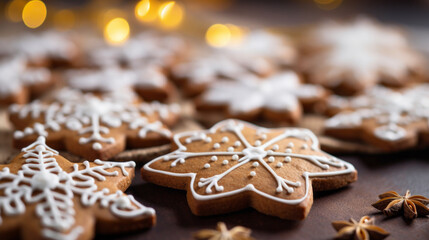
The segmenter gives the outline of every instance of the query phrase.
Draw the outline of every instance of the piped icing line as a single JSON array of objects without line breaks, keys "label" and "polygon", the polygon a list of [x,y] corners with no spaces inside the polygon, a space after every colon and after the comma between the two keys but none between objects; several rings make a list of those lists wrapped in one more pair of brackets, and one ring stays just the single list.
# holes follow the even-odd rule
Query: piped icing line
[{"label": "piped icing line", "polygon": [[11,173],[9,167],[4,167],[0,172],[0,180],[8,180],[0,185],[0,189],[4,193],[0,197],[0,226],[2,222],[1,215],[10,216],[23,214],[26,210],[26,204],[36,204],[35,213],[40,220],[42,227],[42,235],[47,238],[56,239],[78,239],[84,228],[75,224],[75,214],[73,199],[78,195],[82,206],[92,206],[97,203],[103,208],[109,208],[110,212],[119,218],[130,218],[145,215],[154,215],[155,211],[140,204],[133,197],[118,190],[111,194],[107,188],[99,190],[96,181],[105,181],[107,176],[119,176],[119,171],[106,171],[119,167],[123,176],[129,175],[125,168],[135,168],[135,162],[111,162],[96,160],[94,166],[90,165],[88,161],[83,162],[84,168],[80,168],[79,164],[73,164],[71,173],[64,171],[57,161],[58,152],[47,146],[45,137],[40,136],[37,140],[22,150],[22,156],[25,160],[19,171],[15,174]]},{"label": "piped icing line", "polygon": [[[100,98],[90,94],[85,94],[78,91],[65,88],[58,92],[55,101],[51,103],[45,103],[38,101],[22,106],[14,105],[10,106],[10,112],[17,114],[21,118],[37,118],[43,115],[43,122],[38,122],[34,123],[33,127],[28,127],[23,130],[18,130],[14,132],[14,139],[20,139],[26,136],[36,134],[40,136],[48,137],[49,131],[57,131],[64,130],[75,131],[80,135],[79,144],[87,144],[92,143],[93,150],[100,150],[105,146],[102,144],[113,144],[116,140],[112,137],[107,137],[111,129],[121,127],[124,123],[130,129],[138,129],[138,136],[144,139],[149,132],[157,133],[163,136],[169,137],[171,133],[169,129],[165,128],[161,121],[157,119],[150,121],[144,114],[151,113],[166,117],[173,111],[181,111],[173,106],[170,113],[170,108],[156,110],[156,106],[162,106],[160,103],[154,105],[145,103],[136,104],[132,102],[135,95],[130,91],[121,92],[121,94],[127,94],[132,96],[129,98],[119,96],[119,93],[106,94]],[[84,137],[85,134],[90,134],[90,137]]]},{"label": "piped icing line", "polygon": [[[157,158],[144,165],[144,170],[166,175],[180,177],[191,177],[190,190],[194,198],[198,200],[210,200],[229,196],[247,191],[252,191],[262,196],[272,200],[287,204],[299,204],[308,197],[310,184],[310,178],[335,176],[352,173],[356,170],[351,164],[326,154],[326,157],[322,156],[310,156],[292,153],[277,153],[266,151],[260,147],[255,147],[248,143],[242,134],[235,134],[247,147],[241,152],[204,152],[200,153],[192,152],[183,152],[187,149],[180,140],[189,137],[198,135],[207,137],[207,134],[211,134],[215,133],[219,130],[229,131],[234,133],[241,132],[241,129],[245,126],[255,129],[261,129],[267,132],[270,130],[243,121],[230,119],[222,121],[218,123],[208,130],[185,132],[174,135],[174,141],[178,148],[176,151]],[[264,158],[268,156],[276,156],[300,158],[308,161],[323,169],[327,169],[331,166],[338,167],[344,167],[343,170],[332,172],[320,172],[318,173],[304,172],[302,176],[305,182],[305,195],[298,199],[283,199],[266,193],[255,188],[254,184],[249,184],[242,188],[223,193],[224,188],[217,183],[229,173],[252,160],[267,169],[277,182],[277,187],[274,191],[278,193],[285,190],[289,193],[293,192],[295,187],[300,187],[302,183],[290,181],[279,176],[267,163]],[[208,178],[202,178],[198,180],[197,187],[206,187],[205,192],[212,195],[202,195],[196,192],[194,188],[197,174],[192,172],[186,173],[177,173],[151,168],[152,164],[159,161],[169,161],[175,159],[180,159],[184,160],[188,157],[209,156],[211,155],[222,156],[239,155],[238,163],[232,167],[221,173]],[[310,130],[296,128],[290,129],[281,134],[282,138],[276,138],[277,141],[282,140],[289,137],[310,140],[314,150],[318,150],[319,143],[315,135]],[[275,143],[276,141],[271,141],[265,147],[269,146]],[[256,176],[256,172],[252,172],[250,176]],[[213,193],[213,186],[217,193]],[[204,142],[204,137],[199,140]],[[185,164],[185,160],[180,163]]]}]

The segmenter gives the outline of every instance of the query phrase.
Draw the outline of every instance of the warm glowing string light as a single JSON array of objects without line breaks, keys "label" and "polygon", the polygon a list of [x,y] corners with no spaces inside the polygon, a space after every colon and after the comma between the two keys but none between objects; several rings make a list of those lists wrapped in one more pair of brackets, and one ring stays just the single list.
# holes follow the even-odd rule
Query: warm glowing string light
[{"label": "warm glowing string light", "polygon": [[158,16],[158,8],[160,4],[158,1],[154,0],[141,0],[136,4],[135,11],[135,15],[138,20],[145,23],[152,22],[156,20]]},{"label": "warm glowing string light", "polygon": [[233,24],[227,24],[225,25],[229,28],[231,35],[231,37],[228,45],[239,45],[243,40],[245,36],[245,32],[242,28],[237,26]]},{"label": "warm glowing string light", "polygon": [[229,44],[229,43],[231,39],[231,32],[229,28],[225,25],[221,24],[215,24],[211,26],[210,26],[206,32],[206,36],[205,34],[206,41],[210,46],[215,47],[223,47]]},{"label": "warm glowing string light", "polygon": [[62,29],[70,29],[74,26],[76,21],[76,17],[72,10],[64,9],[55,13],[54,18],[54,23],[57,28]]},{"label": "warm glowing string light", "polygon": [[337,8],[342,4],[342,0],[314,0],[318,7],[324,10],[333,10]]},{"label": "warm glowing string light", "polygon": [[22,21],[22,11],[26,3],[26,1],[22,0],[12,0],[6,5],[5,10],[5,14],[8,20],[12,21],[13,22],[18,22]]},{"label": "warm glowing string light", "polygon": [[22,19],[25,25],[30,28],[36,28],[43,24],[46,18],[47,12],[46,6],[42,1],[38,0],[32,0],[28,2],[27,2],[23,9],[22,14]]},{"label": "warm glowing string light", "polygon": [[119,18],[119,17],[113,19],[109,21],[105,27],[104,32],[104,36],[106,41],[110,44],[115,45],[119,45],[125,42],[129,37],[130,32],[130,28],[128,22],[123,18]]},{"label": "warm glowing string light", "polygon": [[184,13],[184,8],[179,4],[174,1],[170,1],[163,4],[159,7],[158,13],[160,21],[162,27],[168,29],[177,28],[175,27],[179,26],[183,19]]}]

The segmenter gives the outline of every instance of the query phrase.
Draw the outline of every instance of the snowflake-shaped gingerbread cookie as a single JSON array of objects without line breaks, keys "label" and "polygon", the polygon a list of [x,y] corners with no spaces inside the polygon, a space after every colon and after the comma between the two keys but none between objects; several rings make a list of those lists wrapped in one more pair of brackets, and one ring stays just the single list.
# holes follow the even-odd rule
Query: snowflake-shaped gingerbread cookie
[{"label": "snowflake-shaped gingerbread cookie", "polygon": [[99,69],[73,70],[68,71],[66,75],[68,85],[73,88],[91,92],[110,92],[122,89],[134,89],[145,101],[165,101],[173,94],[174,90],[173,84],[169,82],[166,76],[162,71],[160,67],[153,65],[149,65],[134,69],[125,69],[118,67],[112,66]]},{"label": "snowflake-shaped gingerbread cookie", "polygon": [[319,148],[319,143],[315,135],[307,129],[291,128],[266,129],[237,120],[225,120],[205,131],[196,131],[181,133],[174,136],[175,150],[169,154],[159,157],[146,164],[142,169],[142,175],[145,180],[164,186],[188,190],[188,203],[193,213],[197,215],[208,215],[226,213],[248,207],[252,207],[263,213],[286,219],[305,219],[311,207],[313,191],[336,189],[355,181],[357,177],[357,173],[354,167],[348,163],[322,152]]},{"label": "snowflake-shaped gingerbread cookie", "polygon": [[429,141],[429,84],[421,84],[402,90],[394,90],[384,87],[376,87],[366,91],[363,95],[349,98],[336,96],[331,97],[328,101],[328,109],[330,113],[335,115],[326,121],[325,126],[325,130],[326,134],[339,138],[361,140],[381,149],[388,150],[401,150],[413,147],[419,144],[427,145]]},{"label": "snowflake-shaped gingerbread cookie", "polygon": [[122,192],[129,186],[134,175],[135,162],[125,162],[121,163],[96,161],[92,164],[87,161],[80,163],[73,163],[62,157],[54,150],[46,145],[44,137],[39,137],[35,142],[22,149],[21,153],[8,164],[0,166],[0,234],[11,239],[53,239],[60,240],[89,239],[93,238],[95,229],[100,233],[115,233],[150,227],[155,223],[155,211],[140,204],[131,195],[127,195]]},{"label": "snowflake-shaped gingerbread cookie", "polygon": [[359,93],[379,83],[391,86],[404,86],[412,80],[421,79],[424,72],[425,63],[422,57],[412,49],[405,36],[397,28],[385,26],[365,18],[359,18],[351,22],[339,22],[331,21],[320,25],[308,35],[305,48],[305,52],[301,65],[310,82],[323,85],[332,89],[341,94],[350,95]]},{"label": "snowflake-shaped gingerbread cookie", "polygon": [[155,105],[139,102],[138,98],[134,98],[133,91],[115,92],[98,96],[90,93],[82,93],[76,90],[64,89],[56,93],[53,101],[35,101],[26,105],[13,105],[10,109],[10,120],[17,130],[14,134],[14,147],[20,147],[24,146],[39,136],[46,136],[49,143],[59,149],[65,149],[70,152],[90,160],[99,159],[106,160],[121,152],[126,148],[141,148],[157,146],[170,143],[171,131],[163,124],[164,118],[167,123],[178,116],[168,109],[156,109]]},{"label": "snowflake-shaped gingerbread cookie", "polygon": [[36,97],[43,93],[46,89],[51,87],[54,83],[53,77],[49,69],[41,67],[27,67],[27,62],[24,58],[15,56],[16,57],[10,57],[3,59],[0,63],[0,105],[7,105],[15,103],[22,104],[27,102],[32,97]]},{"label": "snowflake-shaped gingerbread cookie", "polygon": [[301,118],[303,105],[306,107],[312,107],[326,97],[327,93],[322,87],[309,84],[302,84],[297,74],[291,71],[287,71],[265,78],[260,78],[253,75],[245,75],[238,81],[220,81],[213,84],[207,90],[197,101],[197,106],[200,111],[211,110],[216,110],[221,109],[225,111],[225,115],[246,120],[255,120],[261,116],[267,119],[278,122],[296,122]]}]

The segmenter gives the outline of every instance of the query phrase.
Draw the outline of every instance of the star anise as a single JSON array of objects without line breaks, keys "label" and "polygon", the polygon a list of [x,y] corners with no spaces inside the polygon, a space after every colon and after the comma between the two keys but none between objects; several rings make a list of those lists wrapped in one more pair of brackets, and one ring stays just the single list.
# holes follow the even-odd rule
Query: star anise
[{"label": "star anise", "polygon": [[350,219],[350,221],[338,221],[332,222],[332,226],[338,231],[337,235],[334,239],[351,240],[380,240],[386,238],[389,234],[388,232],[378,226],[374,225],[374,219],[367,216],[363,216],[358,223],[355,219]]},{"label": "star anise", "polygon": [[234,227],[230,230],[228,230],[224,222],[220,222],[217,224],[217,228],[216,230],[208,229],[204,229],[194,234],[194,238],[198,240],[255,240],[249,235],[251,234],[251,230],[250,229],[239,226]]},{"label": "star anise", "polygon": [[427,206],[429,203],[429,199],[423,196],[419,195],[411,196],[410,192],[408,189],[404,196],[399,195],[397,192],[391,191],[379,195],[380,200],[372,204],[372,206],[382,211],[385,215],[389,216],[394,216],[399,214],[403,214],[406,219],[413,219],[419,216],[424,216],[429,215],[429,209]]}]

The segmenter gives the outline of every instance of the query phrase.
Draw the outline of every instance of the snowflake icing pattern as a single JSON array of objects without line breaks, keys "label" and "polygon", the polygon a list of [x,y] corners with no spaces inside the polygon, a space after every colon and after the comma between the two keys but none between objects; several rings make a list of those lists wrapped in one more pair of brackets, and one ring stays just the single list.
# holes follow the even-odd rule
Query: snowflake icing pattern
[{"label": "snowflake icing pattern", "polygon": [[[429,90],[429,84],[422,84],[411,88],[402,92],[395,91],[384,87],[376,87],[367,91],[364,95],[352,98],[332,97],[329,102],[331,108],[340,112],[325,122],[325,127],[332,130],[348,128],[358,128],[362,127],[364,121],[374,119],[377,123],[372,130],[374,136],[381,140],[393,142],[409,137],[412,132],[417,133],[424,129],[415,129],[424,127],[428,131],[429,125],[429,98],[427,94]],[[413,126],[411,125],[423,121],[427,124]],[[409,127],[414,128],[409,131]],[[410,137],[416,137],[415,135]]]},{"label": "snowflake icing pattern", "polygon": [[[178,149],[171,153],[157,158],[145,165],[143,169],[143,175],[152,173],[177,177],[191,177],[190,188],[193,198],[197,200],[209,200],[229,196],[247,191],[253,191],[266,198],[286,204],[297,204],[309,197],[311,185],[310,178],[325,177],[352,174],[356,171],[352,165],[320,151],[318,141],[315,135],[309,130],[296,128],[274,129],[265,129],[237,120],[226,120],[217,124],[209,130],[180,133],[174,136],[174,141]],[[287,178],[288,173],[287,169],[304,170],[300,176],[292,180]],[[271,183],[263,187],[259,184],[270,178],[275,181],[275,185]],[[245,128],[254,132],[254,142],[249,139],[253,136],[243,133]],[[302,161],[306,162],[302,167],[296,166]],[[243,179],[244,185],[237,183],[239,179]],[[256,180],[259,174],[263,179]],[[286,142],[288,147],[282,149]],[[301,189],[295,194],[296,189]],[[229,183],[229,188],[225,187]]]},{"label": "snowflake icing pattern", "polygon": [[[115,216],[119,218],[131,218],[147,216],[154,217],[155,211],[140,204],[130,195],[125,195],[120,189],[113,193],[107,188],[99,190],[97,185],[108,178],[126,178],[129,174],[126,168],[134,168],[136,163],[132,162],[115,163],[96,160],[93,164],[86,161],[80,164],[73,164],[58,155],[57,151],[47,146],[44,137],[39,137],[35,142],[22,150],[22,154],[13,160],[11,165],[18,161],[23,163],[18,173],[12,173],[9,167],[5,166],[0,167],[0,229],[5,217],[22,215],[28,210],[26,205],[35,204],[35,214],[40,220],[42,227],[41,234],[44,238],[55,239],[76,239],[85,231],[85,227],[76,224],[74,204],[73,198],[78,198],[83,207],[89,207],[98,203],[101,208],[106,208]],[[123,177],[119,177],[119,172],[114,168],[120,168]],[[70,172],[64,171],[64,166],[70,167]]]},{"label": "snowflake icing pattern", "polygon": [[[109,94],[105,94],[101,98],[91,94],[84,94],[76,90],[64,89],[57,94],[57,100],[52,103],[47,103],[36,101],[23,106],[15,105],[11,106],[11,113],[18,116],[17,121],[24,120],[31,118],[34,124],[22,130],[15,131],[14,138],[19,140],[31,135],[44,136],[49,137],[49,133],[64,130],[76,132],[80,135],[79,144],[91,144],[94,151],[102,150],[107,144],[115,144],[117,141],[114,136],[110,135],[112,129],[118,128],[125,125],[129,128],[122,132],[137,132],[137,136],[142,140],[150,133],[155,133],[161,138],[169,139],[171,135],[170,131],[159,119],[165,117],[165,112],[163,117],[158,116],[160,113],[151,104],[143,103],[137,104],[133,103],[134,95],[131,91],[119,92],[113,92]],[[43,122],[37,122],[39,118],[43,118]],[[152,112],[147,110],[152,108]]]}]

